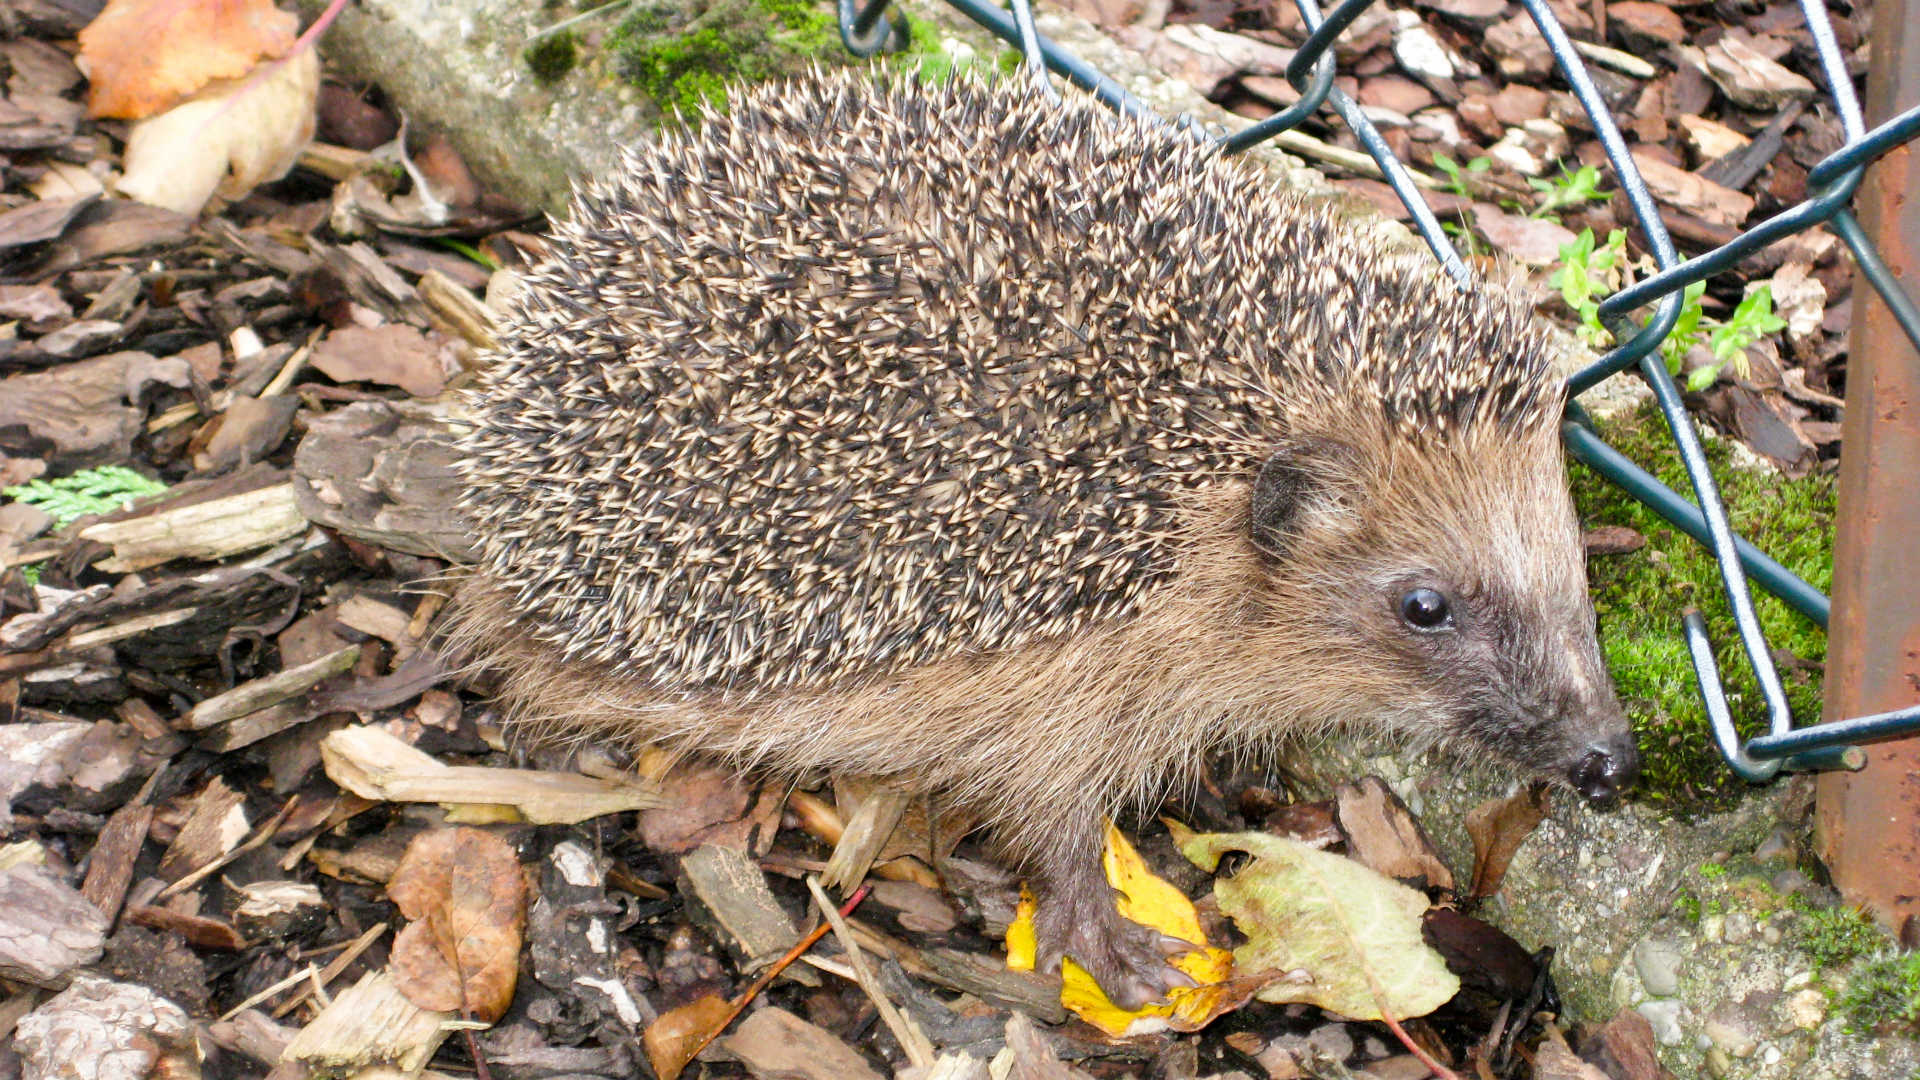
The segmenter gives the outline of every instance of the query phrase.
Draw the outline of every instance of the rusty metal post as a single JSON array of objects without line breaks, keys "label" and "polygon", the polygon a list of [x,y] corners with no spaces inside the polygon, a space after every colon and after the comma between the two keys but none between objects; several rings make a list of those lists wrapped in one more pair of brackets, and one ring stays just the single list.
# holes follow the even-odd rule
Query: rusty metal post
[{"label": "rusty metal post", "polygon": [[[1856,278],[1839,482],[1839,517],[1829,655],[1825,686],[1825,718],[1834,720],[1920,704],[1920,450],[1920,357],[1865,279]],[[1817,821],[1819,849],[1843,895],[1898,932],[1920,913],[1920,736],[1868,746],[1869,763],[1861,773],[1825,773],[1818,784]],[[1856,200],[1862,225],[1909,296],[1920,290],[1920,150],[1910,145],[1898,148],[1869,169]],[[1870,72],[1864,105],[1868,126],[1920,101],[1920,0],[1879,0],[1874,10]]]}]

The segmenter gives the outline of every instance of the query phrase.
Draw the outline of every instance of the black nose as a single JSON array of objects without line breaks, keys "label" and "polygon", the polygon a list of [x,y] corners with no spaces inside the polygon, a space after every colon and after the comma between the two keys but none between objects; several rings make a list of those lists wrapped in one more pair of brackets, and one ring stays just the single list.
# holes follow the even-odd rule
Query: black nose
[{"label": "black nose", "polygon": [[1570,771],[1569,777],[1574,788],[1591,802],[1602,805],[1609,804],[1636,781],[1640,768],[1639,753],[1631,735],[1623,733],[1591,744]]}]

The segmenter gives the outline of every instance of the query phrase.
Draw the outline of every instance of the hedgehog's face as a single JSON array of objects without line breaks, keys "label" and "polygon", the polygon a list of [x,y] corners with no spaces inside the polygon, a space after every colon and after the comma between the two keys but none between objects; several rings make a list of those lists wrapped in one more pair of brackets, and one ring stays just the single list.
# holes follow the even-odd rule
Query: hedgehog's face
[{"label": "hedgehog's face", "polygon": [[1639,758],[1599,651],[1581,544],[1556,440],[1550,431],[1522,437],[1522,445],[1460,449],[1382,440],[1376,458],[1338,439],[1299,440],[1270,459],[1254,489],[1251,526],[1277,595],[1276,615],[1341,644],[1344,659],[1326,665],[1326,697],[1343,699],[1340,712],[1361,721],[1383,718],[1412,737],[1424,736],[1482,751],[1573,788],[1596,803],[1610,801],[1635,780]]}]

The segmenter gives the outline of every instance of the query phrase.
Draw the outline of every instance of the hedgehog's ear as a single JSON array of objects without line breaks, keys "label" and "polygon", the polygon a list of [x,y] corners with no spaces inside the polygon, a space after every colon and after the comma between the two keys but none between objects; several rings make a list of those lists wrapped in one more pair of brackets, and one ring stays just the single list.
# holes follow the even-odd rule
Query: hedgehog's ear
[{"label": "hedgehog's ear", "polygon": [[1251,542],[1262,552],[1276,559],[1285,559],[1309,511],[1335,508],[1358,455],[1351,445],[1332,438],[1315,436],[1291,439],[1280,446],[1264,461],[1254,481],[1249,516]]}]

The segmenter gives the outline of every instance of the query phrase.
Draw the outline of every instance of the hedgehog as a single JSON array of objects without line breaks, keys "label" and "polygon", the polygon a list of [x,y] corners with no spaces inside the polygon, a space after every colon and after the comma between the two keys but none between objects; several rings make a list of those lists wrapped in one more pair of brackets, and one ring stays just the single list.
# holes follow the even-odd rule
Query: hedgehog
[{"label": "hedgehog", "polygon": [[1290,193],[1178,128],[1111,113],[1084,95],[1056,101],[1020,80],[941,84],[844,72],[738,91],[727,110],[626,152],[618,170],[581,185],[544,261],[529,271],[468,402],[459,502],[479,554],[454,608],[451,647],[495,675],[503,706],[531,730],[709,757],[760,774],[861,776],[975,815],[1036,888],[1041,962],[1072,958],[1123,1006],[1154,999],[1185,979],[1167,961],[1179,943],[1120,918],[1099,866],[1105,820],[1196,781],[1220,754],[1271,752],[1332,729],[1372,731],[1410,748],[1454,747],[1609,802],[1634,781],[1639,758],[1601,657],[1557,431],[1565,399],[1552,336],[1511,286],[1456,286],[1425,255],[1375,243],[1334,206]]}]

